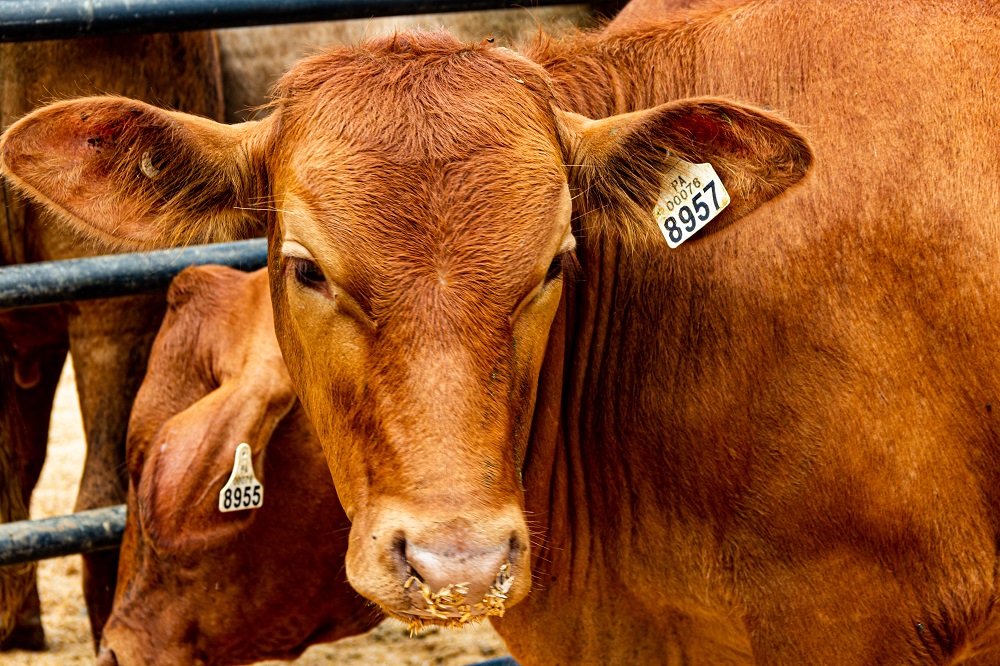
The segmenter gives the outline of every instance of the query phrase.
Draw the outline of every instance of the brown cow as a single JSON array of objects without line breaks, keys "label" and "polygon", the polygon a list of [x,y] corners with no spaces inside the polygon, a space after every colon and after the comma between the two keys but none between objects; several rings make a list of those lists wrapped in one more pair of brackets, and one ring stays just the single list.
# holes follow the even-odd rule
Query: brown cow
[{"label": "brown cow", "polygon": [[[0,313],[3,354],[11,359],[9,373],[17,378],[16,397],[28,435],[12,453],[22,468],[21,482],[24,501],[28,501],[43,464],[53,396],[68,345],[73,347],[88,442],[88,456],[77,510],[119,503],[124,492],[120,478],[127,413],[143,372],[145,356],[162,314],[162,297],[158,295]],[[218,71],[214,45],[203,35],[192,35],[79,40],[0,46],[4,86],[0,116],[4,125],[54,97],[113,91],[219,119],[220,109]],[[497,32],[512,38],[535,27],[533,18],[521,11],[440,16],[328,23],[225,31],[222,40],[227,119],[265,102],[263,78],[279,72],[294,52],[302,53],[308,45],[383,28],[388,24],[442,23],[467,34]],[[0,241],[4,264],[110,253],[118,245],[68,243],[59,229],[48,223],[50,216],[11,199]],[[110,609],[117,558],[111,552],[86,557],[85,587],[95,641]],[[13,634],[1,646],[34,649],[44,648],[37,591],[33,589]],[[542,9],[544,19],[583,22],[588,15],[582,7]]]},{"label": "brown cow", "polygon": [[[364,632],[381,620],[380,614],[348,585],[342,564],[350,525],[339,504],[317,438],[296,399],[274,335],[266,271],[249,274],[216,266],[183,271],[170,286],[168,313],[151,352],[147,374],[137,396],[129,426],[128,457],[130,480],[128,521],[122,549],[115,605],[102,639],[102,664],[210,665],[247,663],[268,658],[291,658],[312,644]],[[233,469],[235,448],[243,441],[252,445],[254,467],[264,489],[262,508],[220,513],[218,495]]]},{"label": "brown cow", "polygon": [[[464,36],[495,34],[510,41],[537,29],[536,18],[550,24],[560,21],[582,24],[589,15],[584,6],[539,9],[529,14],[522,10],[322,23],[222,31],[218,55],[213,39],[206,34],[95,39],[0,45],[0,74],[3,78],[0,117],[2,127],[54,98],[103,93],[117,93],[221,120],[220,62],[228,120],[266,102],[266,87],[285,65],[314,45],[385,30],[390,26],[444,25]],[[88,454],[77,510],[120,503],[124,496],[123,463],[125,430],[131,402],[142,378],[146,354],[162,316],[163,298],[159,295],[91,302],[0,313],[0,353],[10,358],[9,374],[17,379],[16,398],[28,435],[12,453],[22,468],[22,492],[26,503],[41,471],[55,387],[68,349],[72,347],[88,444]],[[50,224],[52,216],[9,197],[0,242],[2,264],[11,264],[109,253],[120,249],[120,243],[85,243],[64,237],[65,228]],[[117,557],[113,552],[85,557],[85,587],[95,640],[110,610]],[[0,646],[38,649],[45,645],[35,590],[20,613],[15,633]]]},{"label": "brown cow", "polygon": [[[175,236],[209,238],[243,224],[250,204],[266,212],[276,330],[293,382],[315,427],[352,526],[346,569],[352,585],[399,617],[460,622],[470,615],[509,610],[496,626],[522,663],[998,663],[996,581],[1000,458],[992,405],[997,401],[1000,257],[994,221],[1000,218],[1000,166],[994,156],[1000,103],[992,82],[1000,64],[999,11],[992,4],[954,0],[891,2],[773,0],[698,9],[661,20],[632,18],[597,34],[538,44],[521,55],[438,35],[403,35],[317,55],[295,65],[278,86],[274,114],[262,123],[223,127],[122,99],[89,99],[43,109],[7,132],[0,155],[17,182],[92,234],[114,234],[139,245]],[[733,202],[698,236],[671,251],[653,228],[661,188],[670,193],[687,163],[712,163]],[[770,107],[808,128],[810,145],[787,121],[729,99]],[[158,177],[137,176],[135,159],[151,154]],[[668,238],[680,231],[676,219],[658,213]],[[562,269],[575,256],[581,266],[566,279]],[[86,141],[97,138],[109,149],[97,155]]]},{"label": "brown cow", "polygon": [[[22,493],[26,504],[42,469],[54,392],[68,349],[72,352],[88,449],[76,510],[81,510],[121,503],[125,500],[124,445],[130,404],[142,379],[146,356],[164,310],[163,295],[84,302],[62,306],[0,312],[0,347],[17,387],[13,395],[27,433],[12,453],[22,468]],[[223,111],[221,77],[216,43],[209,32],[171,35],[137,36],[0,45],[0,74],[3,88],[0,98],[0,121],[4,126],[55,98],[85,94],[118,93],[221,120]],[[5,189],[5,215],[0,236],[0,264],[13,264],[103,254],[120,249],[121,243],[82,242],[52,223],[55,216],[34,205],[25,204]],[[84,557],[84,585],[95,641],[111,607],[118,554],[102,553]],[[17,628],[5,646],[41,649],[45,643],[38,612],[38,591],[34,591],[19,615]],[[9,617],[11,610],[0,606],[0,612]]]},{"label": "brown cow", "polygon": [[[21,490],[20,475],[21,467],[12,455],[13,447],[0,446],[0,523],[27,519],[28,513]],[[9,362],[7,358],[0,354],[0,442],[11,442],[17,444],[24,436],[24,425],[13,399],[15,388],[12,372],[5,367]],[[28,597],[32,589],[35,568],[34,563],[19,565],[11,565],[0,568],[0,608],[19,608]],[[14,613],[0,614],[0,635],[5,635],[13,629],[16,617]]]}]

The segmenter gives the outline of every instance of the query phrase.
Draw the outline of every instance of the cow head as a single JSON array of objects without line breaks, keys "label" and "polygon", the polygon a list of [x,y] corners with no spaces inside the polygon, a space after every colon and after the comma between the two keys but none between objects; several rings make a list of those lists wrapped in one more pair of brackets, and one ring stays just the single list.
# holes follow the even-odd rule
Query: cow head
[{"label": "cow head", "polygon": [[2,147],[2,167],[17,185],[85,230],[141,244],[164,240],[229,238],[258,224],[270,234],[269,268],[277,334],[296,389],[318,433],[341,500],[353,523],[347,560],[348,577],[358,590],[404,620],[453,622],[496,612],[520,599],[530,590],[529,533],[523,511],[522,466],[549,329],[560,306],[564,267],[571,263],[578,238],[623,240],[638,252],[659,241],[651,213],[664,176],[676,158],[713,164],[733,197],[727,220],[742,216],[803,178],[812,156],[797,130],[773,115],[720,99],[692,99],[596,121],[556,108],[545,70],[515,53],[485,45],[460,45],[445,34],[402,34],[354,48],[335,49],[300,62],[278,83],[271,116],[262,122],[228,127],[122,99],[90,99],[59,103],[30,115],[9,129]]},{"label": "cow head", "polygon": [[[129,427],[128,462],[130,476],[129,509],[119,566],[115,603],[102,637],[100,664],[122,666],[250,663],[267,658],[292,658],[313,643],[363,632],[380,619],[346,582],[342,565],[347,546],[348,521],[337,501],[316,436],[296,400],[274,336],[266,273],[246,274],[220,266],[188,269],[174,281],[168,296],[170,307],[151,354],[148,370],[136,400]],[[266,488],[260,508],[219,512],[219,493],[233,469],[235,448],[242,442],[250,443],[255,472]]]}]

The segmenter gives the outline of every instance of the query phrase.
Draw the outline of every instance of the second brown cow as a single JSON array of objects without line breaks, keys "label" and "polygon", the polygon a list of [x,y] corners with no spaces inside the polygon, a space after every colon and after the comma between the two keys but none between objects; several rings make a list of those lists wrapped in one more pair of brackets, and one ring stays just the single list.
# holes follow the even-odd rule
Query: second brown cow
[{"label": "second brown cow", "polygon": [[[274,335],[266,271],[247,274],[227,268],[207,267],[185,270],[174,281],[168,295],[168,312],[152,349],[147,374],[137,396],[129,426],[129,514],[121,553],[116,600],[101,643],[100,664],[175,666],[241,664],[267,659],[293,657],[310,645],[360,633],[376,625],[383,616],[348,585],[343,565],[350,525],[339,504],[316,437],[295,396]],[[264,487],[261,507],[220,513],[219,494],[233,469],[235,449],[243,441],[251,446],[254,472]]]}]

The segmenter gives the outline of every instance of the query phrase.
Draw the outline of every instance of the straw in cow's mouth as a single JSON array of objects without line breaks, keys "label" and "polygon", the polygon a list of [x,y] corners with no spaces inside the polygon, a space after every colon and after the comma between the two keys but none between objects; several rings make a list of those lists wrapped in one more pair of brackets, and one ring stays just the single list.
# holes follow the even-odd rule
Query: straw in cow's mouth
[{"label": "straw in cow's mouth", "polygon": [[461,627],[470,622],[475,622],[491,615],[501,617],[505,614],[505,602],[515,576],[509,574],[510,566],[504,562],[482,601],[472,604],[465,603],[469,585],[468,582],[450,584],[434,592],[425,583],[415,576],[411,576],[404,584],[404,589],[410,589],[415,582],[428,608],[406,614],[410,621],[410,633],[416,633],[430,620],[435,624],[444,624],[451,627]]}]

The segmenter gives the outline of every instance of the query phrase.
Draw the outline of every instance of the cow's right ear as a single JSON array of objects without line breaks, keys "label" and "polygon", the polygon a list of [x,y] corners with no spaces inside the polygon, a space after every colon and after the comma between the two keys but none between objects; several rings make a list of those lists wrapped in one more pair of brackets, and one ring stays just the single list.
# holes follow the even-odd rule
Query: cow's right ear
[{"label": "cow's right ear", "polygon": [[83,232],[110,243],[141,248],[238,239],[262,234],[267,218],[257,212],[266,193],[263,163],[269,133],[268,120],[230,126],[192,115],[166,111],[138,101],[114,97],[93,97],[60,102],[37,110],[10,126],[0,142],[0,169],[17,188],[42,205],[58,213]]},{"label": "cow's right ear", "polygon": [[[795,126],[773,113],[720,98],[690,98],[639,111],[596,120],[556,109],[557,130],[564,154],[575,207],[587,231],[616,236],[628,246],[639,247],[649,242],[661,243],[653,210],[677,172],[677,165],[710,163],[732,200],[696,237],[705,237],[742,218],[801,181],[813,164],[813,153],[806,138]],[[685,200],[691,192],[683,191]]]}]

